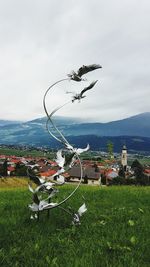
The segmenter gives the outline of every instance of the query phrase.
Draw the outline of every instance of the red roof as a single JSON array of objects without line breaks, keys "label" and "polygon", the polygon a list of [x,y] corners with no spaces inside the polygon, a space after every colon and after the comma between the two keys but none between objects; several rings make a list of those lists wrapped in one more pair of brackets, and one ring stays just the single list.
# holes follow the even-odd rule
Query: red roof
[{"label": "red roof", "polygon": [[15,170],[15,168],[11,166],[8,166],[7,168],[8,172],[9,170],[10,172]]},{"label": "red roof", "polygon": [[21,162],[19,159],[12,159],[10,160],[12,163],[16,163],[14,164]]},{"label": "red roof", "polygon": [[150,169],[145,169],[144,172],[148,174],[150,174]]},{"label": "red roof", "polygon": [[6,158],[6,155],[0,155],[0,158]]},{"label": "red roof", "polygon": [[49,170],[45,172],[41,172],[40,175],[43,176],[47,177],[50,176],[54,175],[56,172],[56,170]]}]

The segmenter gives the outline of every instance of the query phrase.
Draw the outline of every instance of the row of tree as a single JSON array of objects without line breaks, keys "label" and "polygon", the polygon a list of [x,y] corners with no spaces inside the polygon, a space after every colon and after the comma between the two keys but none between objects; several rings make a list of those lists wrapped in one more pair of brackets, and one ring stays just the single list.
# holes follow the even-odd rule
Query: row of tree
[{"label": "row of tree", "polygon": [[144,168],[142,164],[137,160],[133,161],[131,168],[133,172],[132,176],[131,174],[125,172],[123,166],[121,166],[119,171],[118,173],[118,177],[113,178],[110,184],[115,185],[119,184],[122,185],[150,185],[150,177],[144,173]]},{"label": "row of tree", "polygon": [[[14,171],[13,171],[9,174],[12,176],[27,176],[27,168],[24,164],[20,163],[17,163],[15,167]],[[7,177],[8,175],[8,162],[6,158],[0,169],[0,176],[2,176]]]},{"label": "row of tree", "polygon": [[[144,173],[144,168],[142,164],[137,160],[136,160],[132,162],[131,168],[133,172],[132,176],[130,173],[125,172],[123,166],[121,166],[118,173],[118,177],[113,178],[110,182],[109,180],[109,185],[133,185],[150,185],[150,177]],[[27,176],[27,168],[24,164],[20,163],[17,163],[14,171],[12,171],[10,175],[15,176]],[[1,166],[0,171],[0,176],[2,176],[6,177],[8,174],[8,165],[7,158]],[[102,183],[105,184],[106,182],[106,176],[104,175],[102,175]],[[97,164],[93,165],[94,169],[95,167],[95,172],[99,172],[99,170]],[[88,178],[85,177],[84,183],[86,183],[88,182]]]}]

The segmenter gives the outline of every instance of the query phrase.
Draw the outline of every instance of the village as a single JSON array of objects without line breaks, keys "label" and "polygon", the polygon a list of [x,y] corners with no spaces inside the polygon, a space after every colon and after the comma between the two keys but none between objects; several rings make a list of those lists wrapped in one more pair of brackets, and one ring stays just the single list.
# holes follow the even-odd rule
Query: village
[{"label": "village", "polygon": [[[101,152],[101,157],[96,155],[90,159],[82,157],[83,179],[82,184],[95,185],[108,185],[106,186],[115,185],[120,185],[124,184],[131,185],[150,185],[150,165],[146,164],[142,165],[136,158],[131,155],[127,153],[127,147],[123,144],[122,150],[120,154],[110,153]],[[58,169],[58,166],[55,159],[50,159],[45,156],[40,157],[38,156],[23,156],[9,155],[0,154],[0,177],[10,177],[14,176],[23,177],[27,176],[27,170],[30,169],[34,174],[39,176],[42,178],[47,179],[55,175]],[[78,160],[76,160],[72,168],[68,169],[63,175],[65,179],[65,183],[76,183],[79,181],[81,173],[80,172],[80,168]]]}]

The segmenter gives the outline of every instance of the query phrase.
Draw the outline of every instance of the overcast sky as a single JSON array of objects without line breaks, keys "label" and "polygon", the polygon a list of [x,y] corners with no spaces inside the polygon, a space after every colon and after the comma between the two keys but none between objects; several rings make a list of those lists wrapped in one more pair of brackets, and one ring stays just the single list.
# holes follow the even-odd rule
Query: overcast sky
[{"label": "overcast sky", "polygon": [[72,90],[78,92],[95,79],[99,80],[93,89],[87,92],[85,97],[81,103],[72,103],[60,111],[58,115],[66,116],[81,117],[84,119],[103,122],[120,119],[144,112],[150,111],[150,0],[144,0],[140,1],[136,0],[52,0],[0,0],[0,119],[27,120],[45,116],[42,104],[42,99],[46,89],[53,83],[58,80],[65,77],[72,70],[76,70],[81,66],[95,63],[101,64],[103,68],[90,73],[84,76],[89,80],[86,82],[78,83],[73,81],[69,82],[65,82],[55,88],[47,98],[47,104],[50,112],[55,107],[71,98],[71,95],[64,92]]}]

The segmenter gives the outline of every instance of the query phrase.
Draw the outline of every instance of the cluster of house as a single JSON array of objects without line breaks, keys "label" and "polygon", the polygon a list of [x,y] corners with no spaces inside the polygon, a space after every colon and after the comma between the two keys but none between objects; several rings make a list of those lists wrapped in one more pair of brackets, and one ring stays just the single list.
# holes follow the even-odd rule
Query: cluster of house
[{"label": "cluster of house", "polygon": [[[98,161],[84,160],[82,161],[83,173],[83,181],[84,183],[101,185],[101,176],[105,176],[106,180],[106,184],[114,178],[119,176],[118,175],[118,174],[120,167],[121,164],[125,172],[131,173],[132,171],[128,165],[127,164],[127,150],[126,146],[123,146],[120,162],[117,160],[113,158],[109,159],[105,159],[104,161]],[[3,163],[7,158],[7,174],[8,176],[13,174],[15,170],[16,166],[17,162],[18,163],[27,167],[28,168],[33,168],[38,171],[38,175],[46,179],[47,178],[55,174],[59,168],[56,162],[45,158],[41,158],[35,157],[37,158],[29,157],[20,157],[12,156],[0,155],[0,170]],[[73,167],[64,174],[66,182],[75,182],[79,180],[80,178],[81,173],[80,168],[78,160]],[[149,176],[150,176],[150,169],[145,169],[145,174]]]},{"label": "cluster of house", "polygon": [[[45,158],[41,158],[35,157],[37,158],[31,157],[22,157],[12,156],[0,155],[0,169],[6,159],[7,159],[7,175],[10,176],[15,172],[16,166],[18,164],[25,166],[32,169],[33,168],[38,170],[40,176],[43,177],[47,177],[53,175],[55,172],[55,170],[54,170],[57,166],[56,162],[54,161],[48,160]],[[54,168],[53,170],[52,168],[53,166]]]}]

